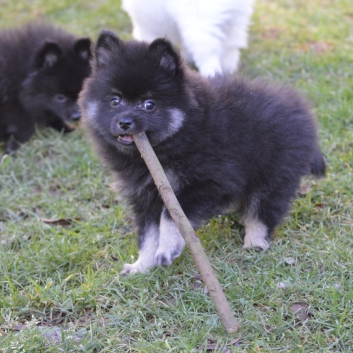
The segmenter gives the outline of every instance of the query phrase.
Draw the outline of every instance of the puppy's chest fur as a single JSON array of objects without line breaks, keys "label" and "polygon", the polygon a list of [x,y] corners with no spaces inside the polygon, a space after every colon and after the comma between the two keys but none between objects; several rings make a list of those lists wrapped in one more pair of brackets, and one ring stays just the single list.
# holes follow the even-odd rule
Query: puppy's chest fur
[{"label": "puppy's chest fur", "polygon": [[[117,195],[122,198],[133,200],[133,203],[149,203],[158,201],[156,200],[161,200],[159,193],[152,177],[143,159],[139,156],[128,161],[126,159],[123,168],[122,165],[113,167],[113,178],[112,189],[117,192]],[[184,183],[182,174],[177,165],[169,162],[169,163],[162,165],[168,180],[172,188],[175,193],[182,189]]]}]

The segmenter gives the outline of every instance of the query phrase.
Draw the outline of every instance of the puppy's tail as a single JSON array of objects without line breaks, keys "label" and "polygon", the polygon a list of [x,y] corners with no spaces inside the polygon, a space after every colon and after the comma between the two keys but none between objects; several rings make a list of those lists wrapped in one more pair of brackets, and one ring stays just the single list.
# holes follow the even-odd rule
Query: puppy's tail
[{"label": "puppy's tail", "polygon": [[314,157],[311,163],[311,174],[312,174],[317,177],[321,177],[325,176],[326,170],[326,166],[322,152],[318,149],[317,149],[315,153]]}]

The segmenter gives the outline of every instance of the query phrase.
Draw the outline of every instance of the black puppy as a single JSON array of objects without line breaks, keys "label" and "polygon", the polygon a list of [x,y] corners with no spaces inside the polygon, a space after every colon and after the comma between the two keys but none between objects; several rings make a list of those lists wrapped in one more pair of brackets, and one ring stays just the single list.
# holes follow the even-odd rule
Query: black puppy
[{"label": "black puppy", "polygon": [[138,229],[139,259],[134,263],[125,265],[122,273],[144,272],[157,265],[170,265],[181,253],[184,246],[184,240],[165,207],[149,172],[133,141],[132,135],[145,131],[189,220],[195,228],[211,217],[231,208],[238,210],[245,227],[244,248],[258,247],[268,249],[271,233],[284,217],[300,183],[301,176],[312,173],[318,176],[324,175],[325,164],[317,142],[316,124],[306,102],[293,90],[285,87],[275,88],[258,81],[248,82],[242,79],[222,76],[206,79],[186,67],[181,58],[168,41],[159,38],[150,44],[134,41],[124,42],[112,33],[105,31],[99,36],[92,65],[93,73],[85,82],[79,101],[84,123],[101,157],[114,174],[114,187],[120,195],[128,199],[133,208]]},{"label": "black puppy", "polygon": [[32,23],[16,29],[8,29],[0,31],[0,139],[6,141],[5,152],[13,152],[33,134],[36,123],[50,126],[58,130],[63,130],[67,132],[73,130],[64,121],[77,121],[80,117],[77,100],[83,81],[90,73],[89,61],[90,57],[90,40],[86,38],[78,38],[58,28],[53,27],[47,24],[36,24]]}]

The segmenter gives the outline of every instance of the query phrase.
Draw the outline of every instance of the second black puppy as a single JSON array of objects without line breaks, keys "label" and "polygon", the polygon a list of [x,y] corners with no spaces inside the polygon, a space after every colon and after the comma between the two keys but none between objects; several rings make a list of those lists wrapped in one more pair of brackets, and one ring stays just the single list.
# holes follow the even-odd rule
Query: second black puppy
[{"label": "second black puppy", "polygon": [[271,87],[260,82],[247,82],[241,79],[221,77],[206,79],[187,68],[169,42],[160,38],[150,44],[134,41],[124,42],[110,32],[102,32],[98,39],[92,64],[93,72],[80,95],[79,104],[83,112],[83,121],[100,155],[114,174],[114,185],[119,194],[128,199],[134,211],[138,230],[139,259],[134,263],[125,265],[122,273],[145,272],[157,265],[169,265],[180,255],[185,243],[164,205],[150,174],[133,141],[132,135],[145,131],[190,222],[196,228],[209,218],[231,208],[238,210],[245,227],[244,248],[258,247],[267,249],[272,231],[281,221],[289,208],[303,175],[312,173],[318,176],[324,175],[325,164],[317,142],[316,123],[306,103],[292,89]]},{"label": "second black puppy", "polygon": [[66,122],[77,121],[80,117],[77,100],[83,81],[90,73],[89,61],[90,57],[90,40],[86,38],[79,38],[60,29],[44,23],[38,24],[32,23],[21,27],[8,29],[0,31],[0,139],[6,142],[5,151],[9,153],[15,151],[20,145],[28,140],[33,133],[36,123],[50,126],[58,130],[71,131],[71,127]]}]

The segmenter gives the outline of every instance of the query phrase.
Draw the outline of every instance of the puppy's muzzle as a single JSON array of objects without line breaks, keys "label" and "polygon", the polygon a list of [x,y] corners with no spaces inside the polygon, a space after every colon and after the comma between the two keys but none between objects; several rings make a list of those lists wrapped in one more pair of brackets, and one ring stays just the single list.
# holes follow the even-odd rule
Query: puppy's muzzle
[{"label": "puppy's muzzle", "polygon": [[76,111],[78,112],[73,112],[71,115],[71,120],[75,122],[79,121],[81,117],[81,116],[80,112]]},{"label": "puppy's muzzle", "polygon": [[125,115],[119,116],[112,120],[111,124],[110,129],[111,134],[116,138],[118,142],[124,145],[132,145],[134,144],[132,135],[136,132],[134,131],[136,126],[134,122],[133,123],[133,118],[127,114]]}]

